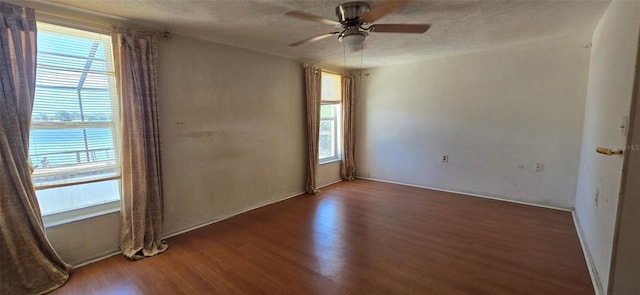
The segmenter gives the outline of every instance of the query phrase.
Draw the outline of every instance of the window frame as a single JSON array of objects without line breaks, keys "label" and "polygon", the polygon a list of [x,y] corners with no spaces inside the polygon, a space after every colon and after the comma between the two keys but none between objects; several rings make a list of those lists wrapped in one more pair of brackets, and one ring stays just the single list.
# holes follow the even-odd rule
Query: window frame
[{"label": "window frame", "polygon": [[[337,86],[339,97],[325,98],[323,94],[325,85],[321,85],[321,107],[329,105],[333,107],[333,116],[327,118],[322,116],[321,109],[320,112],[319,121],[321,126],[322,120],[332,120],[333,122],[332,126],[335,130],[333,138],[333,142],[335,154],[332,156],[320,158],[320,153],[318,153],[318,158],[319,164],[326,164],[343,160],[342,159],[342,152],[341,148],[342,138],[342,124],[341,120],[342,104],[342,76],[339,74],[323,70],[322,69],[321,75],[339,76],[339,82]],[[320,130],[319,135],[320,137]]]},{"label": "window frame", "polygon": [[330,117],[320,117],[320,123],[327,120],[332,121],[332,127],[335,131],[333,132],[334,138],[332,139],[333,143],[333,149],[335,152],[333,156],[326,157],[322,158],[319,157],[319,164],[325,164],[341,160],[341,128],[340,119],[341,103],[330,102],[326,102],[321,104],[321,106],[332,106],[334,115]]},{"label": "window frame", "polygon": [[[118,200],[99,202],[86,206],[71,208],[63,211],[59,211],[42,214],[44,225],[49,227],[121,211],[120,207],[122,195],[122,171],[120,164],[122,143],[119,124],[121,123],[120,112],[121,101],[117,79],[118,57],[115,51],[115,44],[110,32],[106,27],[102,28],[80,24],[62,19],[46,16],[37,21],[38,31],[49,31],[63,35],[75,35],[64,30],[87,32],[89,34],[99,34],[109,38],[110,42],[104,45],[111,47],[105,50],[110,50],[109,63],[114,71],[108,70],[114,74],[106,74],[109,84],[109,94],[111,102],[112,116],[111,121],[84,121],[62,122],[31,122],[30,132],[34,130],[69,129],[87,130],[93,128],[108,128],[112,131],[113,143],[113,153],[115,164],[107,167],[115,172],[108,176],[91,178],[80,180],[73,180],[66,183],[34,185],[36,192],[43,190],[77,186],[87,184],[117,180],[118,190]],[[54,27],[61,27],[59,31]]]}]

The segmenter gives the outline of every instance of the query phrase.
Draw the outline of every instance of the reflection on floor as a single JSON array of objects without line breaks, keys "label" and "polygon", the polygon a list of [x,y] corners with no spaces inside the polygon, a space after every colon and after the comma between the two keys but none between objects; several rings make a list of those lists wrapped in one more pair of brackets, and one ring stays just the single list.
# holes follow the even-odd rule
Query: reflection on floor
[{"label": "reflection on floor", "polygon": [[52,294],[594,294],[589,275],[570,212],[561,211],[365,180],[343,182],[327,187],[317,196],[304,195],[248,212],[226,220],[169,239],[170,249],[158,256],[134,262],[116,256],[76,270],[67,284]]}]

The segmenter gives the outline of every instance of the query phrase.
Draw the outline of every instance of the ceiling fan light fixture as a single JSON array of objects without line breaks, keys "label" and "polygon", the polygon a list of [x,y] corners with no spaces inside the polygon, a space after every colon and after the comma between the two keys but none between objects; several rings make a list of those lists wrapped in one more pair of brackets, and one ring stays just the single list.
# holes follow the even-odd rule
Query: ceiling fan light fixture
[{"label": "ceiling fan light fixture", "polygon": [[367,36],[367,32],[361,31],[350,31],[352,32],[347,32],[340,35],[339,37],[339,41],[349,46],[353,47],[357,46],[361,44],[366,40]]}]

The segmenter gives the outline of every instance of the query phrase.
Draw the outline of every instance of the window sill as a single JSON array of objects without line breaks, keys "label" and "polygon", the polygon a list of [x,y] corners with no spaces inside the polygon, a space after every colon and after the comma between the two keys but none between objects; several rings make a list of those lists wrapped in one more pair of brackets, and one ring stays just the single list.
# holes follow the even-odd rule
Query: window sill
[{"label": "window sill", "polygon": [[51,227],[57,226],[69,223],[87,219],[120,211],[120,201],[114,201],[112,202],[104,203],[82,208],[75,209],[63,212],[50,214],[43,216],[43,221],[46,228]]},{"label": "window sill", "polygon": [[339,158],[334,158],[330,159],[322,160],[319,161],[319,165],[323,165],[332,163],[336,162],[340,162],[342,160]]}]

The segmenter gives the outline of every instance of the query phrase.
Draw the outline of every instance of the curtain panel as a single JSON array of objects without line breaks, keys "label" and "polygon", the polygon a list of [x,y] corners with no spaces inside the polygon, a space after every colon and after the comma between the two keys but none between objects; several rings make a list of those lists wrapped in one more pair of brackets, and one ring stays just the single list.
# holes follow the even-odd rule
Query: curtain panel
[{"label": "curtain panel", "polygon": [[321,70],[316,67],[305,65],[304,71],[306,95],[306,108],[307,124],[308,156],[307,177],[305,189],[307,194],[317,194],[320,192],[317,188],[316,180],[316,176],[319,163],[318,156],[319,127],[320,117],[321,95]]},{"label": "curtain panel", "polygon": [[34,10],[0,2],[0,82],[1,87],[0,110],[0,294],[39,294],[46,293],[61,286],[67,281],[69,266],[63,262],[46,238],[42,218],[31,177],[29,158],[29,134],[35,87],[36,57],[36,23]]},{"label": "curtain panel", "polygon": [[163,217],[163,201],[158,110],[158,84],[157,80],[158,48],[157,36],[151,33],[120,28],[114,28],[117,53],[120,57],[119,76],[119,84],[121,88],[122,165],[121,249],[124,256],[133,260],[155,255],[166,250],[169,246],[161,240]]},{"label": "curtain panel", "polygon": [[341,177],[344,180],[350,181],[355,179],[355,159],[354,155],[355,151],[355,106],[354,77],[350,75],[348,76],[343,76],[342,81],[343,107],[342,105],[343,135],[343,159],[341,162],[341,167],[340,171]]}]

